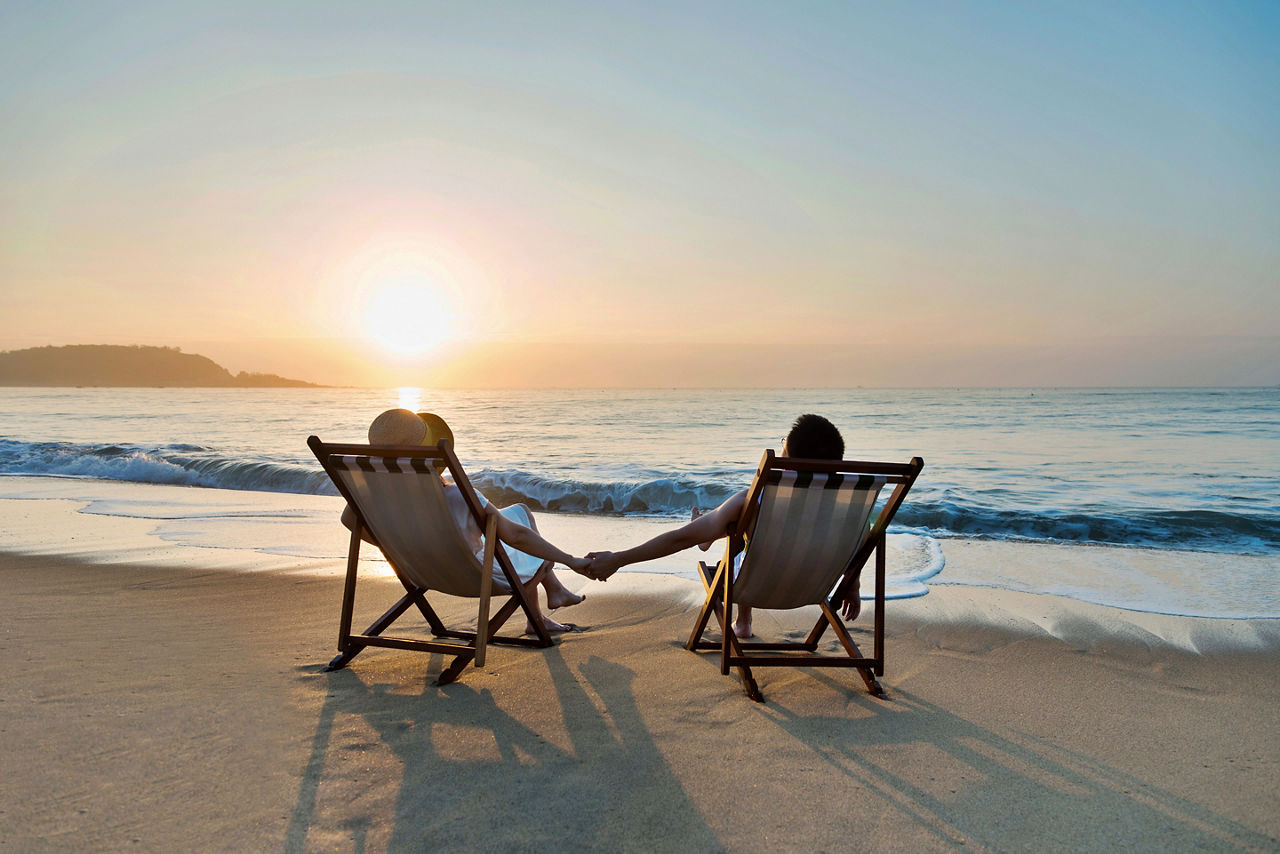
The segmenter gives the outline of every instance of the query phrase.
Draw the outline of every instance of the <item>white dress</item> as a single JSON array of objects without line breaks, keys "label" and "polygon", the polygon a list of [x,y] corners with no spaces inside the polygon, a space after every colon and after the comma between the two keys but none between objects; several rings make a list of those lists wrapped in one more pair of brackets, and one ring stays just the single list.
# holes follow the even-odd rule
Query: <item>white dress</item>
[{"label": "white dress", "polygon": [[[460,490],[452,483],[446,482],[444,486],[445,496],[455,523],[463,534],[468,546],[479,560],[483,561],[484,549],[483,533],[469,510]],[[527,582],[533,578],[546,561],[540,558],[506,547],[506,551],[521,582]],[[526,527],[534,527],[526,507],[518,504],[498,509],[503,516]],[[493,576],[497,580],[505,582],[505,577],[495,560]],[[478,490],[476,494],[483,506],[488,507],[492,504]]]}]

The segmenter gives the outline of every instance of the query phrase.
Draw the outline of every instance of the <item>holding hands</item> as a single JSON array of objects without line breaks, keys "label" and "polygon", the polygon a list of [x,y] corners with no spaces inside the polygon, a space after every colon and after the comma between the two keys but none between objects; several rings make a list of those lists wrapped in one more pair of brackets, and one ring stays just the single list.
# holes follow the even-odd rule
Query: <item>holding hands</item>
[{"label": "holding hands", "polygon": [[604,581],[617,571],[624,564],[614,552],[606,551],[590,552],[586,557],[588,564],[584,570],[574,570],[595,580]]},{"label": "holding hands", "polygon": [[585,557],[575,557],[565,562],[568,567],[577,573],[597,581],[604,581],[616,572],[624,563],[616,553],[608,551],[589,552]]},{"label": "holding hands", "polygon": [[[738,517],[746,494],[745,490],[709,513],[703,514],[698,507],[693,508],[690,522],[676,530],[663,533],[639,545],[619,552],[607,551],[594,551],[568,565],[575,571],[594,580],[604,581],[614,574],[620,567],[669,555],[694,546],[706,551],[715,540],[726,535],[729,521]],[[580,561],[587,561],[587,566],[580,567]]]}]

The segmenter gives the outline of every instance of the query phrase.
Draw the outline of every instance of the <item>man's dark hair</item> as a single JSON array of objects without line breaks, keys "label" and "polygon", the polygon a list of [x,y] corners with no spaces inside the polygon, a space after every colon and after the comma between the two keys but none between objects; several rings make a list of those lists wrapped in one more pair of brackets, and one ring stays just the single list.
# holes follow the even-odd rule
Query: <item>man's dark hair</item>
[{"label": "man's dark hair", "polygon": [[796,419],[787,437],[787,454],[792,457],[812,459],[842,460],[844,453],[844,440],[836,427],[824,417],[814,414],[805,414]]}]

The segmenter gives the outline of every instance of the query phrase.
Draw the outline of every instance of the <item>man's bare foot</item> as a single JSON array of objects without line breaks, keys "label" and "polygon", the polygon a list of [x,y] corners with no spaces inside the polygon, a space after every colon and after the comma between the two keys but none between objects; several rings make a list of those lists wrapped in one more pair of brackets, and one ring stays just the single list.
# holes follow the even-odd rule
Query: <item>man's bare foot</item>
[{"label": "man's bare foot", "polygon": [[576,594],[566,588],[562,587],[555,591],[547,590],[547,604],[548,610],[555,610],[559,608],[579,604],[586,598],[585,595]]},{"label": "man's bare foot", "polygon": [[743,623],[739,621],[735,621],[733,625],[733,631],[736,637],[740,639],[746,639],[754,636],[751,624],[749,622]]}]

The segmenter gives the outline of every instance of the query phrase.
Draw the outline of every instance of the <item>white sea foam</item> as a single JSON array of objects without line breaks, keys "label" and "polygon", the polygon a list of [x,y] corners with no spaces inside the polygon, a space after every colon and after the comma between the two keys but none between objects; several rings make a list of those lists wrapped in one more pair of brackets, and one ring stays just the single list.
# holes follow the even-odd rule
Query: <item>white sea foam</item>
[{"label": "white sea foam", "polygon": [[[213,490],[80,479],[0,476],[0,550],[74,556],[109,562],[140,559],[143,554],[160,563],[245,570],[284,568],[337,574],[343,570],[349,534],[336,522],[342,503],[338,497]],[[1225,618],[1280,617],[1280,556],[1237,556],[1151,549],[1021,544],[1011,553],[1001,541],[945,540],[905,532],[887,537],[887,596],[892,599],[918,598],[937,585],[974,586],[1059,595],[1090,603],[1153,613]],[[536,517],[543,534],[572,553],[625,548],[672,528],[675,521],[651,517],[612,517],[543,513]],[[623,570],[671,575],[694,581],[696,561],[719,559],[719,544],[706,554],[696,549]],[[66,521],[22,524],[18,507],[29,502],[66,503]],[[387,571],[375,550],[365,549],[365,562],[375,571]],[[873,592],[864,575],[864,599]]]},{"label": "white sea foam", "polygon": [[[314,569],[318,563],[334,573],[342,570],[348,543],[348,533],[336,522],[343,503],[337,497],[238,492],[61,478],[24,478],[0,476],[0,516],[5,515],[7,502],[60,500],[74,503],[73,522],[84,517],[109,518],[145,522],[144,535],[114,537],[102,545],[103,558],[112,559],[111,552],[140,553],[164,544],[179,549],[223,553],[203,556],[212,567],[239,563],[237,568],[253,568],[256,555],[295,559]],[[538,514],[540,528],[561,547],[578,554],[633,545],[672,527],[672,521],[652,518],[577,517],[560,514]],[[945,562],[936,539],[911,534],[887,537],[887,595],[893,599],[926,594],[924,581],[940,573]],[[696,581],[696,561],[718,558],[718,550],[707,554],[692,550],[635,568],[639,571],[674,575]],[[27,529],[10,525],[0,533],[0,550],[50,553],[46,527]],[[200,564],[202,557],[199,553],[183,556],[183,565]],[[375,549],[366,549],[366,558],[373,563],[381,562]],[[85,557],[83,545],[76,554]],[[168,557],[172,551],[157,552]]]}]

